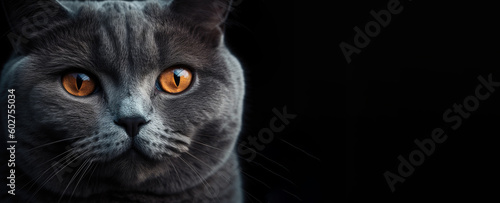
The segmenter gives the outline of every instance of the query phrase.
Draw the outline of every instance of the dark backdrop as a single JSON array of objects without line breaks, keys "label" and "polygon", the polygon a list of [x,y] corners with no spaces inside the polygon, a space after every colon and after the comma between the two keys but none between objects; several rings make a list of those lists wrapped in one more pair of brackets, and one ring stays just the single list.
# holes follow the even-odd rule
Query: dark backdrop
[{"label": "dark backdrop", "polygon": [[[332,60],[332,46],[321,39],[328,36],[326,28],[336,25],[325,16],[330,16],[330,12],[314,12],[324,7],[317,4],[302,5],[291,1],[237,0],[229,17],[226,35],[226,41],[231,50],[241,61],[245,70],[247,85],[246,91],[244,125],[238,147],[244,183],[245,202],[328,202],[339,197],[327,197],[327,187],[332,181],[324,165],[327,161],[326,157],[334,153],[325,150],[336,148],[328,141],[333,138],[338,143],[340,130],[343,126],[329,120],[343,116],[331,112],[331,108],[344,109],[330,101],[331,95],[335,100],[344,101],[338,91],[332,89],[344,75],[333,74],[325,78],[338,65],[326,61]],[[273,133],[272,137],[265,132],[276,115],[275,111],[283,113],[285,107],[288,114],[296,115],[283,129]],[[1,46],[0,63],[4,64],[12,50],[8,37],[9,29],[2,13],[0,38]],[[248,139],[257,139],[259,148],[250,144]],[[253,149],[257,154],[253,158],[248,151]],[[337,168],[340,161],[336,160],[333,165]],[[323,131],[327,126],[330,131]],[[279,118],[276,125],[280,125]],[[263,136],[259,138],[259,131]],[[357,61],[362,61],[361,56]]]},{"label": "dark backdrop", "polygon": [[[354,27],[358,25],[363,31],[366,24],[374,20],[370,12],[385,9],[390,0],[376,1],[353,1],[343,1],[336,16],[335,55],[339,57],[339,67],[345,67],[346,73],[347,115],[346,140],[346,196],[349,202],[371,202],[379,200],[386,202],[445,202],[459,200],[479,202],[497,198],[498,164],[498,136],[500,132],[500,91],[491,93],[489,98],[476,103],[474,99],[476,87],[482,83],[478,80],[479,75],[487,79],[490,73],[493,81],[500,81],[498,57],[499,33],[497,28],[499,13],[494,5],[488,2],[400,0],[401,5],[405,8],[398,14],[393,14],[391,21],[386,27],[381,26],[380,33],[371,38],[370,43],[357,54],[353,54],[351,63],[347,62],[339,46],[342,41],[353,45],[356,34]],[[448,138],[433,148],[431,143],[426,145],[429,155],[420,156],[425,152],[413,141],[432,138],[431,134],[435,128],[442,128]],[[461,125],[443,118],[448,109],[454,110],[454,105],[464,105],[464,99],[471,111],[465,110]],[[392,192],[384,176],[388,170],[405,180],[394,185],[396,191]],[[411,158],[414,163],[411,167],[406,166]],[[479,94],[486,94],[488,90],[482,89]],[[397,172],[400,166],[403,173]],[[400,161],[399,156],[407,161]],[[460,126],[453,130],[454,125]]]},{"label": "dark backdrop", "polygon": [[[314,53],[318,50],[304,49],[299,45],[307,40],[300,35],[302,15],[309,12],[300,12],[300,5],[295,5],[293,1],[240,0],[229,17],[226,39],[229,47],[240,59],[246,72],[247,89],[245,104],[245,123],[240,140],[240,145],[249,146],[257,152],[257,156],[251,161],[247,161],[250,155],[240,151],[240,155],[245,186],[245,194],[247,202],[328,202],[328,198],[324,195],[326,179],[323,175],[326,170],[322,167],[324,163],[322,151],[323,140],[317,139],[323,132],[317,123],[321,118],[317,117],[316,111],[324,108],[315,103],[314,96],[316,91],[327,88],[320,85],[318,74],[323,74],[324,67],[316,67],[301,52]],[[296,115],[281,131],[273,133],[273,138],[266,137],[259,137],[259,133],[266,135],[264,128],[269,128],[271,120],[276,116],[273,109],[283,112],[285,107],[288,114]],[[253,138],[257,139],[262,148],[251,146],[248,141]]]}]

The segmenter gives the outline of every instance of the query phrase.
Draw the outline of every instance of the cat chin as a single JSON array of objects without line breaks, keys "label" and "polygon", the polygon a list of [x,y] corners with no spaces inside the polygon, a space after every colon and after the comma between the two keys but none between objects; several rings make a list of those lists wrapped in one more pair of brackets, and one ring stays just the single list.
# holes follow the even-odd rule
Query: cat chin
[{"label": "cat chin", "polygon": [[128,186],[133,186],[138,185],[152,178],[159,176],[161,173],[161,167],[163,164],[163,162],[159,160],[153,160],[141,154],[141,153],[131,149],[126,152],[118,157],[114,159],[104,163],[105,169],[101,175],[110,178],[123,185]]}]

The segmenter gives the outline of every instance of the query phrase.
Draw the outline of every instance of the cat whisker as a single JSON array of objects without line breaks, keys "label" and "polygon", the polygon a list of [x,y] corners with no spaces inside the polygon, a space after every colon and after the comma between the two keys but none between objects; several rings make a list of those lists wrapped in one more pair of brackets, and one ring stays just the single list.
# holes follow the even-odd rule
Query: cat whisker
[{"label": "cat whisker", "polygon": [[[195,168],[194,168],[181,157],[177,157],[186,164],[198,177],[201,181],[201,182],[205,187],[208,191],[210,191],[212,194],[213,196],[214,191],[213,187],[211,187],[209,187],[209,186],[208,182],[205,181],[197,171]],[[211,191],[210,190],[210,188],[211,188]],[[216,197],[218,198],[217,195]],[[216,201],[219,202],[221,201]]]},{"label": "cat whisker", "polygon": [[170,134],[166,133],[168,134],[160,134],[165,138],[170,141],[177,142],[181,142],[182,144],[186,144],[186,145],[190,144],[191,140],[189,137],[181,134],[175,133],[177,134]]},{"label": "cat whisker", "polygon": [[58,201],[59,202],[61,202],[62,199],[65,194],[66,191],[71,184],[79,174],[80,172],[86,165],[89,161],[88,159],[84,161],[84,163],[79,166],[77,171],[75,173],[70,180],[64,190],[61,194],[61,196]]},{"label": "cat whisker", "polygon": [[189,151],[189,147],[185,145],[173,145],[170,143],[166,143],[164,146],[168,149],[174,152],[174,153],[181,154],[181,153]]},{"label": "cat whisker", "polygon": [[[223,160],[218,157],[216,157],[211,154],[207,152],[202,150],[199,148],[192,146],[189,147],[193,149],[194,149],[207,155],[211,157],[220,161],[225,161]],[[222,151],[224,150],[220,149],[214,147],[200,142],[194,141],[192,141],[203,145],[204,145],[210,148],[215,149]],[[239,158],[243,158],[242,157],[236,154]]]},{"label": "cat whisker", "polygon": [[[28,185],[31,182],[33,182],[29,188],[28,187],[28,191],[30,191],[32,187],[36,184],[39,179],[42,178],[45,173],[52,169],[54,169],[52,165],[51,167],[47,168],[43,173],[38,176],[38,178],[27,183]],[[71,159],[72,157],[78,155],[73,151],[67,150],[71,152],[69,153],[63,157],[58,161],[55,163],[60,163],[64,164],[66,161],[66,159]]]},{"label": "cat whisker", "polygon": [[98,166],[99,164],[99,162],[91,162],[95,164],[94,165],[92,171],[89,176],[88,180],[87,181],[87,187],[89,187],[90,180],[94,173],[94,172]]},{"label": "cat whisker", "polygon": [[[241,167],[238,167],[239,171],[243,174],[257,181],[262,184],[266,187],[270,189],[272,188],[268,185],[264,183],[265,182],[243,171]],[[194,147],[191,147],[191,148],[206,154],[207,155],[215,159],[218,159],[220,161],[224,161],[217,157],[214,157],[214,156],[206,152]],[[229,178],[225,177],[226,180],[229,181]]]},{"label": "cat whisker", "polygon": [[[283,169],[289,172],[290,170],[281,164],[267,157],[261,153],[260,153],[256,151],[255,150],[256,154],[257,154],[271,162],[279,166]],[[191,146],[191,148],[197,149],[197,150],[202,152],[208,155],[214,157],[210,154],[208,154],[208,153],[197,148]],[[245,159],[246,158],[239,156],[241,155],[235,154],[241,159]],[[193,142],[201,143],[200,144],[202,143],[195,141],[193,141]],[[206,146],[209,147],[211,146]],[[256,161],[251,161],[254,162]]]},{"label": "cat whisker", "polygon": [[70,140],[79,138],[83,137],[87,137],[85,136],[78,136],[74,137],[62,139],[55,141],[40,145],[30,149],[28,149],[28,152],[39,148],[47,146],[61,142]]},{"label": "cat whisker", "polygon": [[[259,199],[255,197],[245,190],[244,190],[247,195],[253,198],[260,203],[262,203]],[[253,202],[253,201],[252,200],[252,202]]]},{"label": "cat whisker", "polygon": [[272,188],[263,181],[259,179],[254,177],[247,173],[241,170],[240,171],[241,173],[255,180],[263,185],[269,189],[270,189]]},{"label": "cat whisker", "polygon": [[[78,154],[73,151],[69,151],[71,152],[69,153],[60,159],[57,163],[65,164],[67,163],[67,159],[72,159],[76,157],[77,155]],[[43,177],[43,175],[51,169],[54,169],[53,166],[51,166],[40,175],[39,176],[30,187],[29,189],[28,187],[28,191],[30,191],[32,186],[42,177]],[[47,181],[47,178],[44,182],[43,184],[45,184],[45,181]],[[65,167],[60,168],[62,169]]]},{"label": "cat whisker", "polygon": [[[67,153],[72,152],[72,149],[70,149],[52,158],[45,162],[38,165],[39,167],[40,165],[40,167],[49,162],[52,161],[57,158]],[[43,172],[43,173],[39,175],[37,179],[33,179],[25,184],[25,185],[20,188],[21,189],[22,189],[30,183],[34,181],[36,183],[39,179],[40,178],[47,172],[51,169],[53,168],[49,167]],[[29,191],[30,189],[33,185],[33,183],[28,190]],[[69,155],[64,156],[66,157],[67,156]],[[64,157],[62,158],[63,160],[64,158]]]},{"label": "cat whisker", "polygon": [[192,149],[194,149],[207,155],[219,161],[225,161],[223,160],[219,157],[217,157],[207,152],[202,150],[199,148],[192,146],[189,147]]},{"label": "cat whisker", "polygon": [[97,177],[95,180],[94,185],[93,187],[90,186],[90,181],[95,171],[99,166],[99,162],[95,162],[92,160],[91,159],[91,163],[93,163],[92,171],[88,177],[86,185],[87,185],[87,188],[99,188],[96,186],[98,186],[98,182],[96,181],[98,181]]},{"label": "cat whisker", "polygon": [[188,152],[186,152],[187,154],[199,161],[208,167],[210,168],[212,167],[208,165],[208,164],[201,160],[197,157]]},{"label": "cat whisker", "polygon": [[[197,157],[188,152],[186,152],[186,153],[202,163],[212,170],[214,168],[210,166],[205,162],[201,160]],[[222,175],[226,180],[228,182],[230,181],[229,178],[223,175]]]},{"label": "cat whisker", "polygon": [[223,150],[219,148],[213,146],[200,142],[199,142],[195,140],[191,140],[192,142],[197,143],[204,146],[214,149],[224,152],[226,150]]},{"label": "cat whisker", "polygon": [[74,148],[70,148],[72,149],[69,149],[62,153],[44,162],[39,165],[41,165],[45,164],[51,161],[64,154],[71,152],[73,152]]},{"label": "cat whisker", "polygon": [[261,164],[260,164],[256,162],[254,163],[258,165],[262,168],[275,175],[290,183],[295,186],[298,186],[295,183],[279,174],[278,173],[271,170]]},{"label": "cat whisker", "polygon": [[70,196],[69,201],[70,202],[71,202],[71,198],[72,198],[80,182],[83,178],[88,170],[92,165],[93,162],[91,161],[93,160],[87,159],[88,160],[88,164],[85,168],[81,176],[80,177],[80,178],[76,184],[74,189]]},{"label": "cat whisker", "polygon": [[[72,157],[70,161],[67,161],[67,164],[66,164],[58,170],[56,171],[41,184],[38,189],[37,189],[29,200],[30,201],[44,186],[46,184],[55,176],[64,169],[68,166],[74,161],[78,159],[80,157],[84,155],[84,153],[82,153],[79,155],[75,153],[71,156],[76,155],[78,156]],[[85,152],[87,152],[86,150]]]},{"label": "cat whisker", "polygon": [[[241,170],[237,170],[243,173],[243,174],[250,177],[255,180],[259,182],[269,189],[271,189],[271,187],[270,186],[266,184],[262,181],[246,173],[239,167],[237,168]],[[212,155],[199,149],[193,147],[193,148],[206,154],[212,157],[213,158],[218,159],[219,161],[223,161],[219,158],[215,157]],[[228,182],[230,182],[230,180],[227,176],[223,175],[220,175]],[[189,153],[188,154],[192,156],[198,160],[200,160],[200,162],[204,163],[204,162]],[[249,193],[244,189],[242,188],[243,191],[245,191],[245,193]],[[206,163],[204,164],[208,166]],[[256,197],[251,196],[254,198]]]},{"label": "cat whisker", "polygon": [[176,174],[179,181],[180,187],[182,184],[182,182],[179,174],[175,166],[175,164],[173,164],[173,162],[169,159],[168,159],[170,163],[171,166],[173,167],[174,171]]}]

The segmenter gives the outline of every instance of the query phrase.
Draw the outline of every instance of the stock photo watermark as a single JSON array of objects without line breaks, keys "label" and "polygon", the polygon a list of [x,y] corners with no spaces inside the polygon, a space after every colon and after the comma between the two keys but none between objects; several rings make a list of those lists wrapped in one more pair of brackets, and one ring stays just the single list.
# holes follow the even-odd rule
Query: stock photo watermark
[{"label": "stock photo watermark", "polygon": [[[397,183],[402,183],[413,174],[417,167],[422,165],[425,161],[425,159],[431,156],[435,152],[438,145],[443,143],[448,139],[448,135],[444,129],[439,126],[431,131],[430,137],[422,140],[417,139],[413,140],[417,148],[412,151],[406,156],[400,155],[397,158],[399,163],[397,167],[397,171],[394,172],[387,170],[383,175],[392,193],[395,192]],[[460,128],[464,120],[470,117],[472,112],[477,111],[481,102],[487,100],[495,91],[496,87],[500,87],[500,82],[493,81],[492,74],[489,74],[486,78],[481,75],[477,77],[479,83],[475,88],[474,93],[464,98],[463,101],[453,104],[451,108],[446,109],[442,116],[443,121],[447,124],[450,125],[452,130],[456,130]]]},{"label": "stock photo watermark", "polygon": [[257,155],[257,151],[261,151],[265,149],[265,144],[269,144],[273,141],[275,137],[275,133],[279,133],[283,131],[286,125],[290,124],[290,120],[291,120],[297,117],[297,115],[293,114],[287,112],[287,108],[285,105],[280,112],[277,108],[273,108],[272,110],[275,116],[271,118],[269,122],[269,127],[261,128],[257,134],[257,136],[248,136],[247,141],[243,141],[238,144],[238,154],[244,157],[247,162],[251,162]]},{"label": "stock photo watermark", "polygon": [[[57,15],[60,10],[55,7],[51,7],[51,5],[43,1],[39,1],[37,2],[41,9],[30,18],[23,18],[17,33],[13,31],[8,32],[7,37],[13,48],[15,53],[23,53],[22,47],[29,43],[29,39],[35,36],[44,29],[49,26],[49,20]],[[9,154],[7,162],[8,173],[7,180],[8,194],[15,195],[16,187],[16,143],[17,145],[15,130],[16,132],[16,117],[15,119],[16,110],[15,89],[8,89],[7,92],[7,140],[7,150]]]},{"label": "stock photo watermark", "polygon": [[16,183],[15,178],[16,178],[15,174],[16,156],[16,146],[17,140],[16,142],[15,127],[16,129],[15,122],[16,122],[15,118],[16,102],[15,93],[15,89],[8,89],[7,102],[8,106],[7,107],[7,129],[8,133],[7,146],[7,150],[9,153],[9,158],[7,164],[9,175],[7,178],[8,194],[15,195]]},{"label": "stock photo watermark", "polygon": [[[370,14],[373,20],[366,23],[362,29],[356,25],[353,29],[355,33],[353,39],[353,43],[349,43],[342,41],[339,46],[348,64],[352,63],[352,55],[361,53],[362,49],[366,48],[370,44],[372,39],[376,37],[381,33],[382,29],[388,27],[392,20],[392,17],[399,14],[403,11],[404,7],[399,0],[389,0],[387,4],[386,9],[378,10],[380,11],[371,10]],[[413,0],[407,0],[411,2]]]},{"label": "stock photo watermark", "polygon": [[[270,158],[259,152],[265,150],[267,145],[278,139],[293,149],[298,151],[319,162],[321,160],[313,155],[289,142],[285,141],[285,139],[277,137],[276,135],[284,131],[287,126],[289,126],[298,115],[290,112],[285,104],[281,109],[275,108],[272,109],[274,116],[270,118],[267,126],[262,128],[258,131],[257,135],[249,136],[244,140],[240,141],[237,146],[237,153],[240,159],[253,164],[294,186],[297,186],[293,181],[286,177],[283,173],[277,172],[253,160],[259,155],[273,164],[288,172],[290,171],[287,167]],[[265,181],[246,173],[239,166],[238,168],[242,173],[242,174],[257,182],[266,188],[271,189],[271,187],[265,183]],[[299,201],[303,201],[298,195],[283,188],[281,188],[282,192]],[[247,193],[251,197],[259,201],[260,200]]]},{"label": "stock photo watermark", "polygon": [[13,48],[16,53],[23,53],[23,46],[29,43],[29,39],[34,37],[44,30],[49,29],[50,25],[50,19],[55,18],[60,11],[59,7],[56,6],[44,1],[38,1],[37,4],[42,9],[35,13],[29,18],[22,18],[17,33],[12,31],[7,34],[7,37]]},{"label": "stock photo watermark", "polygon": [[[82,165],[83,160],[82,159],[78,159],[72,156],[66,156],[61,159],[62,160],[52,162],[51,167],[53,170],[60,183],[64,182],[63,181],[63,175],[66,173],[71,173],[75,170],[73,169],[76,168]],[[68,151],[72,149],[72,147],[68,145],[64,149]]]}]

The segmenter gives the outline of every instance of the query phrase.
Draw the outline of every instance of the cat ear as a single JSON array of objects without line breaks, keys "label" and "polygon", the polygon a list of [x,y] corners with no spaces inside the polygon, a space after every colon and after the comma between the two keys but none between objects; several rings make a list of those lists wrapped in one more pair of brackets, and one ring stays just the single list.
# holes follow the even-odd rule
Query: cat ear
[{"label": "cat ear", "polygon": [[37,0],[1,0],[8,21],[11,28],[11,32],[9,32],[8,37],[16,51],[25,52],[30,41],[32,39],[38,35],[54,26],[60,21],[68,18],[69,15],[67,10],[56,0],[45,0],[41,1]]},{"label": "cat ear", "polygon": [[219,43],[222,35],[224,31],[224,24],[230,10],[231,6],[232,0],[173,0],[169,7],[171,12],[183,20],[193,24],[204,32],[205,36],[212,40],[217,44]]}]

